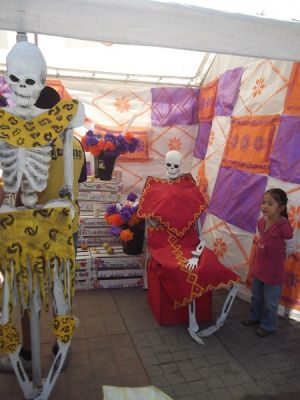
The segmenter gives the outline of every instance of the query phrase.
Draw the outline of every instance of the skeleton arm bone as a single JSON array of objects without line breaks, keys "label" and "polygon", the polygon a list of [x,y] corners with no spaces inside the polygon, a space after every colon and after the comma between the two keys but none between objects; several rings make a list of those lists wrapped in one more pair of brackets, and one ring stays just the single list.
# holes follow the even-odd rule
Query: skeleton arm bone
[{"label": "skeleton arm bone", "polygon": [[202,232],[200,218],[198,218],[197,222],[197,226],[199,234],[199,242],[195,250],[191,252],[192,256],[191,258],[187,260],[187,264],[186,265],[189,270],[192,270],[196,268],[198,264],[199,260],[200,257],[204,249],[205,245],[205,241],[202,236]]},{"label": "skeleton arm bone", "polygon": [[60,197],[67,197],[71,200],[74,200],[73,189],[73,129],[82,125],[84,121],[85,115],[84,105],[80,103],[78,105],[78,109],[77,113],[70,123],[69,127],[65,130],[64,135],[64,146],[63,150],[64,156],[64,185],[60,191]]},{"label": "skeleton arm bone", "polygon": [[75,199],[74,198],[73,193],[73,133],[71,128],[67,128],[64,134],[64,144],[63,148],[64,160],[64,184],[63,188],[61,188],[59,193],[61,197],[67,197],[71,200]]}]

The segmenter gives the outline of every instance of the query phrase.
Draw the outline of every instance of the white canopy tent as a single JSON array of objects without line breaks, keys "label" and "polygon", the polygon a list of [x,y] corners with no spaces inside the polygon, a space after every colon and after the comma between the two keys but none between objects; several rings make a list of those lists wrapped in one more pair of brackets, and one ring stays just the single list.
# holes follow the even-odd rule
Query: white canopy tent
[{"label": "white canopy tent", "polygon": [[[63,78],[68,77],[107,81],[145,82],[155,84],[170,85],[199,86],[199,81],[214,58],[214,54],[210,54],[202,52],[147,46],[124,45],[102,42],[89,41],[37,34],[27,34],[27,40],[37,43],[46,59],[48,70],[48,76]],[[16,41],[16,32],[8,31],[0,31],[0,72],[5,73],[6,69],[6,56]]]},{"label": "white canopy tent", "polygon": [[256,57],[288,60],[292,61],[299,60],[300,24],[294,21],[283,21],[218,11],[195,6],[167,3],[145,0],[92,0],[78,1],[70,0],[45,2],[41,0],[1,0],[0,29],[37,33],[88,40],[145,46],[151,46]]},{"label": "white canopy tent", "polygon": [[[185,128],[160,126],[155,129],[151,123],[151,88],[158,85],[199,86],[203,81],[210,82],[226,70],[249,64],[253,57],[280,61],[274,64],[262,61],[263,81],[259,75],[251,86],[251,79],[247,89],[250,94],[257,84],[264,85],[264,78],[268,79],[273,92],[281,96],[277,104],[275,96],[269,92],[279,110],[262,111],[263,115],[282,111],[283,97],[292,68],[292,62],[300,59],[300,23],[295,21],[283,21],[205,9],[200,7],[143,0],[87,0],[83,2],[66,0],[48,2],[25,0],[21,2],[1,0],[0,29],[35,34],[31,39],[36,40],[45,56],[51,74],[61,78],[72,97],[77,98],[85,103],[87,119],[105,128],[113,126],[122,129],[128,122],[134,112],[137,116],[132,127],[142,130],[141,135],[150,127],[148,134],[150,162],[123,162],[125,188],[141,189],[144,176],[161,173],[165,151],[170,143],[182,138],[182,150],[186,156],[187,170],[190,170],[197,129],[196,125],[186,124]],[[125,87],[122,82],[147,82],[149,87]],[[209,168],[216,176],[221,157]],[[4,69],[5,55],[13,42],[0,54],[0,61]],[[104,80],[120,80],[113,86],[106,84]],[[59,65],[63,57],[72,65]],[[199,161],[191,166],[193,174],[198,168]],[[247,236],[247,255],[252,237]],[[61,57],[51,59],[50,50]],[[61,46],[59,39],[55,36],[63,37],[65,47]],[[101,54],[98,64],[94,63],[97,53]],[[220,134],[220,150],[225,145]],[[274,75],[274,71],[283,71],[283,74]],[[135,49],[138,59],[130,51]],[[116,59],[110,58],[112,53],[116,53]],[[81,133],[91,127],[87,124]],[[54,44],[47,43],[50,36]],[[144,67],[137,62],[146,61]],[[155,136],[161,138],[157,145]],[[229,260],[226,266],[235,264]],[[215,180],[211,179],[213,189]]]},{"label": "white canopy tent", "polygon": [[[212,192],[216,183],[222,155],[227,138],[230,118],[217,117],[213,122],[217,133],[215,157],[209,165],[209,157],[192,162],[199,124],[187,119],[182,124],[174,117],[172,123],[153,124],[152,85],[146,88],[139,85],[125,89],[121,82],[147,83],[156,86],[161,85],[192,86],[187,91],[190,99],[196,98],[197,87],[202,83],[218,77],[224,70],[245,64],[253,57],[274,60],[282,60],[287,64],[300,60],[300,23],[296,21],[285,21],[213,10],[196,6],[145,0],[53,0],[49,2],[28,0],[1,0],[0,30],[28,34],[39,45],[47,61],[48,75],[60,78],[72,97],[77,98],[85,104],[86,116],[84,131],[91,126],[105,130],[114,127],[122,130],[134,116],[134,131],[144,142],[142,159],[120,160],[118,165],[123,174],[124,190],[140,190],[143,185],[143,179],[150,174],[159,175],[164,166],[164,155],[169,148],[180,149],[184,155],[185,169],[200,174],[202,165],[209,167],[208,183]],[[213,228],[221,215],[211,213],[206,219],[203,231],[212,250],[216,244],[227,250],[218,254],[227,267],[238,270],[245,279],[253,234],[237,224],[232,236]],[[271,98],[286,89],[293,65],[264,65],[264,76],[259,78],[250,89],[264,87],[264,77],[274,81],[272,71],[281,71],[274,77],[285,81],[284,85],[280,84],[279,89],[269,93]],[[5,57],[15,41],[15,35],[0,34],[0,72],[5,70]],[[295,193],[292,204],[298,207],[298,193]],[[293,194],[292,182],[283,183]],[[109,88],[106,81],[119,81]],[[283,105],[283,94],[278,102]],[[299,317],[299,311],[295,311],[295,316]],[[268,114],[263,108],[262,114]],[[273,107],[269,113],[274,113]]]},{"label": "white canopy tent", "polygon": [[[48,68],[48,76],[63,80],[72,96],[85,102],[89,119],[105,125],[117,125],[122,127],[127,121],[123,112],[120,118],[107,118],[107,109],[95,116],[94,97],[101,93],[101,83],[116,81],[120,84],[127,83],[144,83],[156,86],[185,86],[198,87],[209,77],[217,76],[228,68],[234,68],[252,61],[253,57],[291,61],[300,60],[300,23],[292,20],[286,21],[215,10],[192,5],[146,0],[91,0],[79,1],[69,0],[45,2],[40,0],[2,0],[0,19],[0,73],[5,71],[5,56],[16,41],[16,32],[27,32],[30,41],[37,43],[45,56]],[[299,3],[293,0],[287,0],[282,7],[287,10],[293,2],[292,15],[296,19],[300,13]],[[140,109],[141,115],[135,122],[138,126],[149,126],[149,117]],[[144,100],[144,105],[149,103],[148,93]],[[280,12],[279,5],[273,7]],[[123,92],[118,92],[121,99]],[[133,111],[138,112],[138,105]],[[5,30],[11,31],[8,35]]]}]

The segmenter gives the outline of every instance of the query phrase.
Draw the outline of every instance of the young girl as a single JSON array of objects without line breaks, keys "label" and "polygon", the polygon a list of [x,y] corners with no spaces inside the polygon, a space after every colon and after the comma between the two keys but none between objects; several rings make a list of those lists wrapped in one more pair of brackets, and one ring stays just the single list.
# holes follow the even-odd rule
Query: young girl
[{"label": "young girl", "polygon": [[253,267],[253,273],[252,292],[250,314],[250,319],[242,321],[244,326],[253,326],[258,325],[256,332],[257,336],[264,337],[272,334],[276,331],[277,325],[277,314],[284,275],[284,263],[287,253],[293,252],[292,244],[293,238],[293,230],[288,220],[287,209],[287,196],[285,192],[279,188],[275,188],[265,192],[262,203],[261,209],[263,216],[258,222],[259,239]]}]

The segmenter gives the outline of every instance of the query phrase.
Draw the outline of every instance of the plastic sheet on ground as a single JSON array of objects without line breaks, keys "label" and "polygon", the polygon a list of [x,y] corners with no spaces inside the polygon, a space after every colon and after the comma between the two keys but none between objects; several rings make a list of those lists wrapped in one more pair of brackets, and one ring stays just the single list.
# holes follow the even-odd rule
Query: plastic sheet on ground
[{"label": "plastic sheet on ground", "polygon": [[110,386],[103,386],[104,400],[172,400],[171,398],[154,386],[149,386],[137,388],[118,387]]}]

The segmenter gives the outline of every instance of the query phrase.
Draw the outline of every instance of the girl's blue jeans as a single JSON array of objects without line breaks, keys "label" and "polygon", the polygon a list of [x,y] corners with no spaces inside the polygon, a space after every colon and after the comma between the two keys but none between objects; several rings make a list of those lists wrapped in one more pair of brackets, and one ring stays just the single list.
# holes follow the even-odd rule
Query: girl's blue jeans
[{"label": "girl's blue jeans", "polygon": [[250,314],[250,320],[260,321],[260,327],[268,331],[275,331],[277,328],[277,314],[280,297],[281,293],[282,285],[275,285],[267,284],[254,277],[252,284],[252,292]]}]

